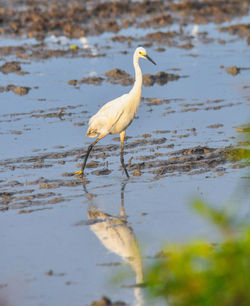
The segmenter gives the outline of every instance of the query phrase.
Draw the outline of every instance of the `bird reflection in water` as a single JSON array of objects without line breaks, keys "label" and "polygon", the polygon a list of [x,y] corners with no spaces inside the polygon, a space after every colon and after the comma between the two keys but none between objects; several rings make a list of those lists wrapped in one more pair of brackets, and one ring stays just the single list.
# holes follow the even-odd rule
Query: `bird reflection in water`
[{"label": "bird reflection in water", "polygon": [[[121,190],[121,208],[120,215],[114,215],[108,214],[104,212],[99,209],[92,203],[90,204],[88,211],[88,218],[92,221],[90,227],[91,229],[105,247],[105,248],[114,253],[122,257],[123,260],[131,266],[136,275],[136,286],[134,286],[135,301],[135,305],[139,306],[143,304],[143,301],[141,289],[138,285],[143,283],[143,270],[142,259],[140,251],[139,246],[134,233],[132,227],[128,224],[127,217],[124,206],[124,192],[126,183],[122,183]],[[85,192],[87,192],[89,200],[92,202],[92,198],[86,189],[85,185]]]}]

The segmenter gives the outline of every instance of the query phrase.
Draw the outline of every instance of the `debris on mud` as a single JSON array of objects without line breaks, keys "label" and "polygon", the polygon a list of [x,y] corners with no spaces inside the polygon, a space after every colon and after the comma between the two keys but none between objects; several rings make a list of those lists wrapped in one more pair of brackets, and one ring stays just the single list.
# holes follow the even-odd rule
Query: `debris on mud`
[{"label": "debris on mud", "polygon": [[111,41],[115,42],[119,42],[122,43],[127,42],[129,44],[135,39],[130,36],[121,35],[117,35],[112,37],[111,36]]},{"label": "debris on mud", "polygon": [[100,85],[104,79],[102,77],[92,76],[94,77],[89,77],[83,78],[79,81],[76,82],[76,84],[83,84],[81,83],[96,85]]},{"label": "debris on mud", "polygon": [[115,69],[105,72],[104,75],[106,78],[98,76],[85,77],[78,81],[79,80],[72,80],[68,81],[68,84],[73,86],[85,83],[86,84],[100,85],[103,81],[105,81],[114,84],[119,84],[125,86],[127,86],[133,84],[133,78],[131,78],[130,74],[129,74],[123,70],[116,68]]},{"label": "debris on mud", "polygon": [[104,175],[109,175],[111,172],[111,170],[107,169],[103,169],[99,170],[96,170],[92,172],[93,174],[97,176]]},{"label": "debris on mud", "polygon": [[172,16],[169,14],[165,14],[163,13],[162,15],[154,17],[155,16],[150,17],[149,19],[143,20],[140,22],[138,22],[138,27],[147,28],[154,27],[152,28],[164,27],[164,26],[173,24],[174,21]]},{"label": "debris on mud", "polygon": [[51,270],[46,271],[45,274],[49,276],[55,275],[54,274],[53,270],[49,269]]},{"label": "debris on mud", "polygon": [[1,66],[0,69],[2,73],[6,74],[19,71],[21,70],[21,66],[16,62],[7,62]]},{"label": "debris on mud", "polygon": [[[19,46],[0,46],[0,53],[5,56],[13,55],[23,60],[44,59],[48,59],[52,57],[63,57],[74,58],[78,57],[88,58],[101,57],[105,56],[105,53],[97,52],[93,53],[90,48],[85,48],[81,47],[73,48],[70,44],[62,45],[58,42],[54,47],[56,46],[56,48],[51,49],[50,44],[43,41],[38,43],[30,43],[32,44],[25,43]],[[20,66],[20,62],[9,62],[4,68],[7,72],[9,68],[10,69],[15,69],[14,63]],[[15,73],[22,75],[28,73],[21,70],[17,70]],[[16,70],[18,67],[16,65]],[[9,65],[12,64],[12,66]]]},{"label": "debris on mud", "polygon": [[[23,1],[23,9],[19,10],[13,8],[18,4],[17,0],[10,0],[7,5],[4,1],[0,13],[1,22],[1,35],[27,35],[27,37],[36,37],[39,41],[49,34],[58,36],[63,35],[72,38],[77,38],[90,35],[99,35],[105,32],[111,32],[116,33],[125,28],[133,26],[139,28],[149,27],[154,28],[163,27],[171,24],[175,21],[190,22],[201,24],[212,22],[219,23],[225,22],[237,16],[243,16],[247,14],[249,9],[249,0],[238,1],[232,0],[222,0],[220,1],[208,0],[204,2],[196,1],[187,2],[185,1],[178,3],[166,1],[124,1],[104,1],[100,3],[95,1],[90,1],[87,6],[81,0],[76,0],[73,2],[62,1],[59,7],[55,1],[49,1],[45,0],[32,3],[27,0]],[[145,15],[147,15],[148,19],[142,19]],[[117,22],[119,17],[122,22]]]},{"label": "debris on mud", "polygon": [[234,75],[234,76],[240,73],[241,71],[250,70],[250,67],[243,67],[231,66],[233,67],[229,67],[226,69],[227,73]]},{"label": "debris on mud", "polygon": [[135,169],[137,170],[133,171],[132,175],[133,173],[133,176],[141,176],[142,174],[142,173],[139,169]]},{"label": "debris on mud", "polygon": [[180,77],[179,75],[175,74],[167,73],[162,71],[157,73],[155,74],[157,75],[145,74],[143,77],[143,82],[144,86],[152,86],[156,83],[161,86],[164,85],[170,81],[175,81],[179,79]]},{"label": "debris on mud", "polygon": [[116,68],[114,69],[106,72],[103,74],[107,77],[107,81],[113,84],[120,84],[124,86],[127,86],[133,84],[133,78],[131,78],[130,74],[129,74],[123,70]]},{"label": "debris on mud", "polygon": [[173,38],[179,35],[180,34],[176,31],[168,31],[166,32],[158,31],[156,32],[150,33],[140,39],[144,40],[152,42],[157,42],[158,44],[172,46],[173,44]]},{"label": "debris on mud", "polygon": [[6,92],[11,91],[16,94],[21,96],[24,95],[28,94],[31,88],[29,87],[18,86],[11,84],[10,84],[6,86],[0,86],[0,93],[5,91]]},{"label": "debris on mud", "polygon": [[[71,85],[75,86],[83,83],[87,84],[100,85],[103,81],[108,82],[114,84],[118,84],[124,86],[130,86],[133,84],[134,80],[128,73],[123,70],[116,68],[115,69],[108,71],[104,73],[105,78],[103,77],[96,76],[83,78],[80,80],[72,80],[68,81],[68,84]],[[157,75],[147,74],[143,75],[143,82],[144,86],[152,86],[156,83],[159,85],[164,85],[170,81],[175,81],[182,77],[187,77],[185,76],[181,76],[176,74],[168,73],[162,71],[157,73],[155,74]]]},{"label": "debris on mud", "polygon": [[228,74],[230,74],[234,76],[240,73],[240,68],[239,68],[235,66],[231,66],[233,67],[228,67],[226,70]]},{"label": "debris on mud", "polygon": [[60,277],[65,276],[65,273],[56,273],[51,269],[47,271],[44,273],[44,274],[48,276],[59,276]]},{"label": "debris on mud", "polygon": [[240,37],[246,37],[248,45],[250,45],[250,24],[235,24],[237,25],[233,25],[221,27],[220,26],[219,31],[223,32],[227,32],[232,35],[238,35]]},{"label": "debris on mud", "polygon": [[21,71],[21,67],[19,63],[15,61],[11,61],[13,62],[8,62],[4,63],[1,67],[0,65],[0,71],[5,74],[12,73],[19,73],[19,75]]},{"label": "debris on mud", "polygon": [[246,15],[249,7],[249,1],[245,0],[241,1],[229,0],[213,1],[215,0],[208,0],[206,1],[186,1],[174,2],[169,5],[170,11],[175,12],[182,18],[183,22],[192,22],[198,24],[203,24],[211,22],[217,23],[217,24],[225,22],[237,16],[242,16]]},{"label": "debris on mud", "polygon": [[192,43],[188,42],[184,44],[181,44],[177,47],[188,50],[193,48],[194,47]]},{"label": "debris on mud", "polygon": [[29,90],[30,92],[30,87],[13,86],[12,86],[11,89],[15,94],[23,96],[21,95],[25,95],[28,94]]},{"label": "debris on mud", "polygon": [[96,168],[101,165],[100,164],[100,163],[96,161],[92,160],[88,162],[86,166],[86,168]]},{"label": "debris on mud", "polygon": [[220,128],[224,126],[224,125],[219,123],[217,124],[213,124],[206,127],[209,128],[215,129]]},{"label": "debris on mud", "polygon": [[158,31],[151,33],[147,34],[144,36],[140,37],[140,40],[145,41],[152,44],[153,42],[158,44],[158,48],[156,49],[160,52],[164,52],[164,48],[161,47],[164,46],[168,46],[189,50],[193,48],[194,47],[192,43],[193,37],[194,36],[188,35],[183,31],[181,29],[178,31]]},{"label": "debris on mud", "polygon": [[170,103],[170,100],[168,99],[152,98],[142,98],[142,100],[148,101],[144,103],[146,103],[146,105],[151,106],[157,105],[168,104]]},{"label": "debris on mud", "polygon": [[[219,4],[213,0],[203,2],[197,1],[174,3],[167,1],[150,1],[145,2],[131,1],[104,1],[100,3],[92,1],[85,5],[79,0],[73,2],[62,0],[59,8],[54,1],[44,0],[32,3],[27,0],[23,1],[24,8],[16,11],[15,6],[19,5],[19,1],[13,0],[3,2],[0,12],[1,25],[0,30],[0,35],[25,36],[29,38],[35,37],[39,42],[31,45],[25,44],[18,46],[6,46],[0,47],[1,53],[5,55],[15,55],[22,59],[43,59],[66,56],[71,57],[90,57],[103,56],[100,52],[94,53],[88,48],[66,46],[51,49],[45,41],[47,36],[65,36],[69,38],[78,38],[101,34],[105,32],[118,32],[129,27],[142,28],[162,29],[156,32],[148,34],[140,38],[122,35],[117,35],[109,39],[113,41],[126,42],[130,45],[132,41],[144,41],[148,44],[158,43],[158,49],[165,45],[188,49],[193,48],[193,36],[186,33],[182,27],[173,31],[165,31],[164,26],[175,23],[184,24],[188,22],[199,24],[214,22],[219,23],[230,20],[237,16],[243,16],[247,14],[250,8],[249,1],[222,0]],[[239,24],[226,27],[222,27],[218,30],[246,38],[250,45],[250,24]],[[16,65],[2,67],[3,73],[15,72],[21,74],[27,73],[18,68],[18,61]],[[94,84],[100,84],[102,80],[93,78],[88,78],[82,82]],[[128,85],[131,80],[122,81]]]},{"label": "debris on mud", "polygon": [[[24,9],[15,11],[12,7],[14,7],[15,0],[11,0],[13,6],[5,6],[1,9],[0,16],[4,16],[1,30],[1,34],[21,35],[25,34],[29,37],[35,37],[41,40],[49,33],[57,36],[62,35],[73,38],[77,38],[88,35],[99,35],[104,32],[112,32],[116,33],[122,28],[126,28],[136,23],[139,27],[141,22],[137,19],[142,16],[159,11],[159,5],[163,5],[161,1],[148,2],[146,6],[144,3],[127,1],[126,2],[116,1],[108,1],[100,3],[94,1],[85,5],[81,1],[77,0],[73,3],[63,1],[59,7],[54,1],[41,1],[37,4],[31,5],[29,1],[25,1],[28,5]],[[171,22],[171,16],[157,16],[149,19],[146,24],[154,25],[165,24]],[[119,16],[123,22],[116,21]]]},{"label": "debris on mud", "polygon": [[113,302],[107,297],[105,296],[103,296],[100,301],[93,301],[91,305],[92,306],[126,306],[126,303],[121,301]]},{"label": "debris on mud", "polygon": [[203,173],[211,170],[219,165],[224,164],[227,160],[225,156],[225,150],[198,146],[196,147],[175,151],[169,154],[166,160],[162,157],[161,160],[154,160],[153,155],[151,160],[136,163],[129,165],[128,169],[133,170],[143,170],[150,169],[149,172],[155,174],[157,178],[169,174],[179,172],[181,173],[186,172],[192,175],[197,174]]},{"label": "debris on mud", "polygon": [[[140,176],[149,173],[155,175],[155,180],[164,176],[175,175],[186,173],[190,175],[213,172],[224,172],[226,168],[221,166],[227,162],[238,163],[227,157],[232,147],[224,148],[212,148],[199,146],[178,150],[173,150],[174,144],[166,144],[166,137],[157,138],[144,137],[127,143],[126,146],[128,153],[134,150],[138,150],[142,151],[146,148],[152,153],[147,156],[143,155],[135,158],[135,162],[128,162],[127,168],[133,176]],[[25,209],[27,207],[32,210],[37,206],[59,203],[69,199],[64,197],[62,192],[65,187],[69,188],[82,186],[83,182],[63,173],[61,179],[49,179],[41,177],[32,181],[25,180],[25,182],[17,181],[1,182],[0,187],[4,190],[0,193],[1,201],[0,210],[11,208]],[[62,152],[45,153],[34,156],[27,156],[14,159],[2,160],[0,164],[2,171],[8,171],[12,166],[14,171],[20,169],[32,169],[36,168],[37,164],[45,164],[58,167],[58,158],[75,157],[75,161],[80,159],[82,163],[82,157],[86,152],[81,149],[73,149]],[[110,156],[108,152],[112,152],[112,156],[120,156],[120,145],[113,145],[96,145],[92,153],[92,159],[87,165],[87,169],[96,169],[91,171],[91,175],[101,176],[110,174],[112,170],[104,167],[106,156]],[[161,154],[154,151],[157,149],[164,149]],[[161,131],[169,134],[170,131]],[[103,157],[103,152],[108,153]],[[112,163],[112,158],[108,160]]]}]

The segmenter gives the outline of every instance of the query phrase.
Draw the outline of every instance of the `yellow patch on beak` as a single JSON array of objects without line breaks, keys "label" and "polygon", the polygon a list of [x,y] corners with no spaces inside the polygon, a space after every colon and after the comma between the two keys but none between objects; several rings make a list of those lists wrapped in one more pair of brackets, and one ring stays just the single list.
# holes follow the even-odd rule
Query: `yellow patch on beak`
[{"label": "yellow patch on beak", "polygon": [[146,56],[146,53],[144,52],[140,52],[140,55],[145,56]]}]

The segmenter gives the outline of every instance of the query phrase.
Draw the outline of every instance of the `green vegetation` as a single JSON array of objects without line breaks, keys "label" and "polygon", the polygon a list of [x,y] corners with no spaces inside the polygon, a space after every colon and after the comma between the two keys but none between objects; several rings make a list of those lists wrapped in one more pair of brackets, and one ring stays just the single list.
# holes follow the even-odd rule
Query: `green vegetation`
[{"label": "green vegetation", "polygon": [[250,124],[247,124],[236,128],[236,131],[243,134],[239,142],[237,147],[233,147],[227,150],[225,154],[226,154],[227,159],[234,161],[242,161],[248,166],[249,166],[250,160]]},{"label": "green vegetation", "polygon": [[222,242],[216,246],[206,241],[199,241],[191,242],[185,245],[168,245],[161,254],[148,269],[146,277],[146,287],[151,296],[156,297],[163,297],[168,305],[200,305],[204,306],[219,305],[250,305],[250,227],[246,224],[241,224],[239,229],[233,221],[233,218],[226,215],[223,211],[219,211],[201,202],[197,201],[193,205],[200,211],[208,217],[220,230],[224,237]]},{"label": "green vegetation", "polygon": [[[245,306],[250,305],[250,225],[244,220],[240,220],[235,213],[226,208],[218,209],[212,207],[196,199],[193,204],[193,208],[200,214],[212,223],[218,229],[222,236],[220,243],[215,245],[207,241],[194,241],[186,244],[174,245],[167,245],[148,268],[145,279],[146,289],[151,297],[160,297],[164,299],[167,305],[208,306],[222,306],[227,305],[234,306]],[[241,161],[248,165],[250,156],[249,145],[249,124],[244,131],[246,135],[244,143],[245,148],[234,148],[228,154],[235,161]]]}]

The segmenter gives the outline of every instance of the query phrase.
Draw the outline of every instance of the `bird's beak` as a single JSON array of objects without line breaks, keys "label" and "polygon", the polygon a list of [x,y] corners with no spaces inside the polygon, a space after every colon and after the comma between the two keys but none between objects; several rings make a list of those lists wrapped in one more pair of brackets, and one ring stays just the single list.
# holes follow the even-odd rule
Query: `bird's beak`
[{"label": "bird's beak", "polygon": [[155,66],[157,64],[147,55],[145,55],[145,58],[152,62]]}]

